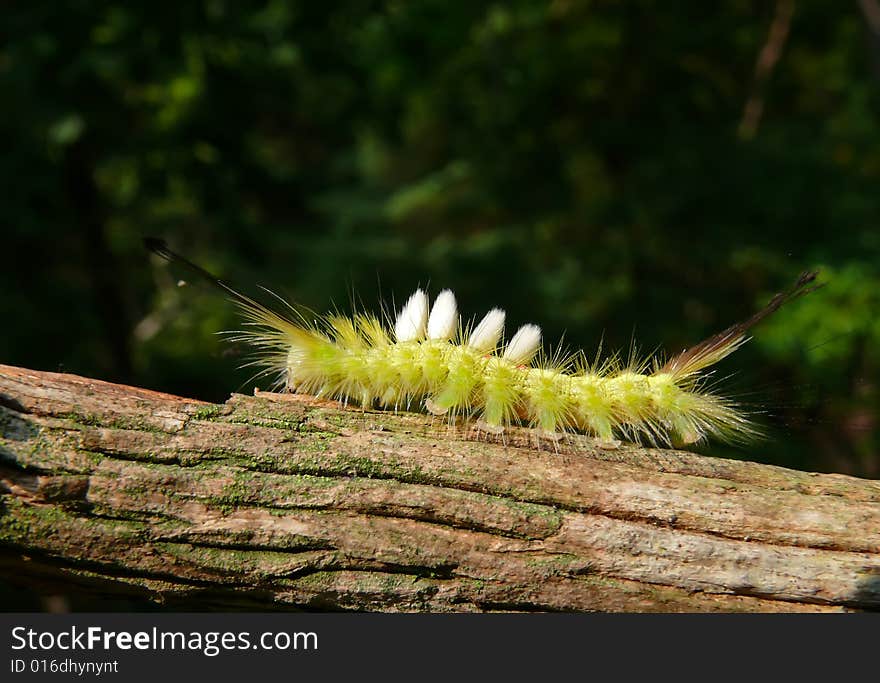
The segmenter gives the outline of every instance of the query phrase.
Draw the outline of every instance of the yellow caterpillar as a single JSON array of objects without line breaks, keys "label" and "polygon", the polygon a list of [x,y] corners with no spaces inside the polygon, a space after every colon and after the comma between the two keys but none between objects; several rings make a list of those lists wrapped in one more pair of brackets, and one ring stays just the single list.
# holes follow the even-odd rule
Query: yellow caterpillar
[{"label": "yellow caterpillar", "polygon": [[778,294],[750,319],[734,325],[665,361],[657,360],[623,364],[617,355],[598,365],[589,363],[582,351],[552,362],[541,358],[541,329],[532,323],[523,326],[504,344],[504,310],[493,308],[472,330],[462,326],[453,292],[444,289],[430,307],[427,294],[418,288],[388,326],[377,316],[360,314],[350,317],[331,315],[310,319],[292,307],[283,315],[239,292],[170,249],[160,240],[148,238],[145,246],[162,257],[186,265],[228,293],[242,310],[247,329],[235,338],[254,346],[263,374],[275,374],[283,389],[391,409],[423,408],[434,415],[473,416],[479,429],[500,435],[507,425],[525,423],[551,438],[568,431],[582,432],[608,441],[618,438],[664,445],[696,442],[709,438],[738,442],[758,435],[758,430],[739,405],[705,388],[706,369],[726,357],[747,340],[746,331],[786,303],[815,289],[816,272],[804,272],[789,291]]}]

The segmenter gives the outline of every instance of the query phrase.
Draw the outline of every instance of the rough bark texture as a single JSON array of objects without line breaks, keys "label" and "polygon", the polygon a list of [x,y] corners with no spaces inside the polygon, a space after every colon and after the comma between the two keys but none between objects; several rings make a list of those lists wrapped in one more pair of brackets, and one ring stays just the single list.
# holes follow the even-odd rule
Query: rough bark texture
[{"label": "rough bark texture", "polygon": [[622,611],[838,611],[880,608],[880,482],[630,446],[602,451],[587,437],[536,447],[528,430],[513,430],[506,444],[472,440],[465,430],[434,424],[424,415],[363,411],[300,396],[236,395],[221,406],[101,381],[0,365],[0,562],[6,580],[67,592],[112,591],[120,595],[146,595],[175,607],[342,609],[397,611],[599,610]]}]

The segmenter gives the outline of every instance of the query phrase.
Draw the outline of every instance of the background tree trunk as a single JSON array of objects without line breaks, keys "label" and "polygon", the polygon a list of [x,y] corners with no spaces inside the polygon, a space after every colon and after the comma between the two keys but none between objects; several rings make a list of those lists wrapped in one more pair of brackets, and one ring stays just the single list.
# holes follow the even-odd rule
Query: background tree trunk
[{"label": "background tree trunk", "polygon": [[558,444],[534,444],[529,430],[511,430],[506,444],[475,440],[465,431],[418,414],[363,411],[301,396],[234,395],[221,406],[101,381],[0,365],[0,561],[8,582],[66,593],[97,592],[145,596],[182,608],[267,608],[468,611],[513,610],[709,611],[833,611],[880,608],[880,482],[632,446],[602,451],[591,439],[575,437]]}]

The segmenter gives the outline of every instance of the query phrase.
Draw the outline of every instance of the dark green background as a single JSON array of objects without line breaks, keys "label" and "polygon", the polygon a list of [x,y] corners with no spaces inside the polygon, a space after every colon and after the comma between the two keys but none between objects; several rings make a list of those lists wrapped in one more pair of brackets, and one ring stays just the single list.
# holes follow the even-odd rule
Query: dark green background
[{"label": "dark green background", "polygon": [[[352,291],[368,307],[407,296],[417,284],[455,288],[465,315],[478,315],[494,304],[507,308],[510,323],[542,323],[547,339],[594,351],[604,333],[605,348],[680,349],[748,315],[806,268],[820,267],[827,286],[757,327],[754,341],[718,367],[730,391],[764,411],[771,438],[744,450],[708,445],[706,452],[819,470],[878,477],[877,376],[880,341],[880,41],[855,2],[797,2],[780,58],[766,81],[755,80],[755,66],[780,3],[744,0],[621,3],[535,0],[501,3],[424,0],[413,2],[95,2],[66,0],[15,4],[4,9],[0,45],[2,240],[0,283],[0,362],[116,380],[211,400],[248,388],[240,349],[224,344],[215,331],[237,327],[234,307],[205,287],[176,287],[177,273],[142,250],[142,236],[156,235],[254,294],[258,283],[317,310],[349,309]],[[750,96],[763,103],[762,116],[751,132],[741,125]]]}]

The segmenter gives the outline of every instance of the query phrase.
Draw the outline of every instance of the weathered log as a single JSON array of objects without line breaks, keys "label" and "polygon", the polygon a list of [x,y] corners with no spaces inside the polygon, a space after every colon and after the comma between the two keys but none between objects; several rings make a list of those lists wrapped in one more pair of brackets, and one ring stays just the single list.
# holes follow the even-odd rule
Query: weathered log
[{"label": "weathered log", "polygon": [[80,377],[0,366],[0,560],[7,581],[70,593],[95,591],[144,596],[180,607],[467,611],[532,610],[685,611],[839,611],[880,608],[880,482],[627,445],[608,451],[586,437],[535,445],[530,430],[514,429],[501,444],[419,414],[364,411],[302,396],[234,395],[222,406]]}]

